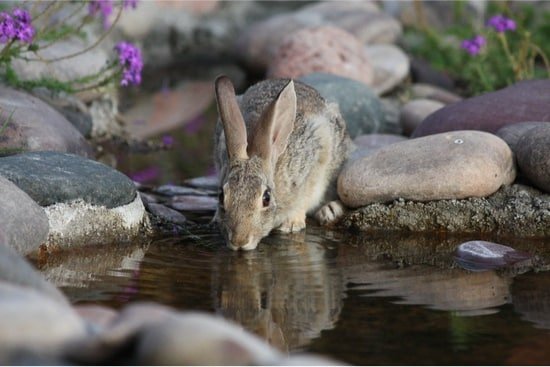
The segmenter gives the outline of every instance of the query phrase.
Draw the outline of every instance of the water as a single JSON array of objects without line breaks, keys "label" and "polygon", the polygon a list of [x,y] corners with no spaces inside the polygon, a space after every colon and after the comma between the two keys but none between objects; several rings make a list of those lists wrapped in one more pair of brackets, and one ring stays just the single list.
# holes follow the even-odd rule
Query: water
[{"label": "water", "polygon": [[[172,306],[179,310],[200,310],[220,314],[236,321],[283,351],[311,351],[356,364],[546,364],[550,357],[550,273],[528,273],[516,276],[492,271],[473,273],[453,266],[452,256],[456,245],[473,237],[458,238],[427,235],[401,235],[388,233],[376,235],[352,234],[333,231],[309,223],[306,232],[293,235],[277,235],[265,239],[256,251],[245,253],[225,249],[216,230],[198,230],[199,242],[193,236],[158,239],[147,245],[110,246],[86,249],[44,260],[39,265],[46,277],[58,285],[75,304],[93,303],[119,308],[129,302],[153,301]],[[543,241],[508,240],[507,244],[548,257],[548,243]]]}]

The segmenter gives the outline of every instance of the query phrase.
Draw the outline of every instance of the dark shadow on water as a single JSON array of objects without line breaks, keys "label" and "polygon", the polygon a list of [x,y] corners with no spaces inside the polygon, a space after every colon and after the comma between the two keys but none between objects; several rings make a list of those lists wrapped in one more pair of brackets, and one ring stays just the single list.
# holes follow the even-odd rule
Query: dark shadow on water
[{"label": "dark shadow on water", "polygon": [[[549,273],[529,273],[516,276],[492,271],[473,273],[457,268],[451,258],[458,243],[475,238],[411,234],[351,234],[324,229],[310,223],[306,232],[290,235],[274,235],[265,239],[256,251],[246,253],[230,251],[223,246],[220,235],[215,231],[206,229],[191,235],[156,240],[149,245],[115,246],[45,260],[39,265],[47,278],[58,284],[74,303],[95,303],[117,307],[138,300],[156,301],[183,310],[202,310],[219,314],[236,321],[284,351],[312,351],[357,364],[527,364],[548,363],[549,352],[528,353],[533,345],[549,350],[550,308]],[[504,243],[549,259],[547,241],[508,240]]]}]

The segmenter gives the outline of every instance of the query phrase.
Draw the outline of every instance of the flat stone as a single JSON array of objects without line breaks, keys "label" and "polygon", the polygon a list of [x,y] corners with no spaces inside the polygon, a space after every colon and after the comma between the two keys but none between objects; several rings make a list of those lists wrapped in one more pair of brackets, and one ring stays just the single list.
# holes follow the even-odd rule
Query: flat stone
[{"label": "flat stone", "polygon": [[8,247],[5,238],[2,238],[3,235],[0,229],[0,282],[22,287],[27,287],[50,297],[51,299],[64,304],[69,304],[65,297],[55,286],[50,283],[24,258],[13,250]]},{"label": "flat stone", "polygon": [[403,141],[408,140],[407,138],[401,135],[387,134],[368,134],[366,135],[361,135],[355,138],[354,142],[357,148],[352,154],[349,161],[364,157],[368,155],[372,154],[381,148],[391,144]]},{"label": "flat stone", "polygon": [[12,248],[20,254],[27,255],[36,252],[40,246],[46,241],[49,229],[48,219],[43,209],[23,191],[10,181],[2,176],[0,176],[0,210],[0,233],[3,233],[4,239],[3,245]]},{"label": "flat stone", "polygon": [[469,241],[459,245],[455,253],[455,261],[462,267],[468,270],[475,271],[483,271],[513,266],[519,262],[526,262],[534,257],[526,252],[518,251],[513,248],[492,242],[482,241]]},{"label": "flat stone", "polygon": [[39,99],[26,93],[6,87],[0,86],[0,134],[0,156],[29,151],[42,151],[46,150],[77,154],[87,157],[93,156],[93,151],[80,132],[59,112]]},{"label": "flat stone", "polygon": [[402,106],[400,113],[400,121],[404,134],[409,135],[418,127],[427,116],[445,106],[445,104],[438,101],[427,99],[415,99]]},{"label": "flat stone", "polygon": [[417,137],[449,131],[462,130],[479,130],[493,133],[507,125],[528,121],[550,122],[550,80],[538,80],[524,81],[503,89],[460,101],[444,107],[427,117],[414,132],[412,136]]},{"label": "flat stone", "polygon": [[268,78],[298,78],[316,72],[323,72],[338,75],[359,81],[369,85],[373,82],[374,73],[368,56],[362,43],[351,34],[339,28],[332,26],[321,26],[312,28],[305,28],[286,36],[280,43],[279,47],[270,62],[267,74]]},{"label": "flat stone", "polygon": [[199,188],[207,190],[218,190],[219,180],[218,176],[217,175],[215,176],[205,176],[188,179],[184,181],[184,184],[197,188]]},{"label": "flat stone", "polygon": [[217,207],[218,203],[217,198],[210,197],[206,196],[198,196],[186,195],[184,196],[179,196],[173,197],[169,205],[174,209],[181,211],[215,211]]},{"label": "flat stone", "polygon": [[190,187],[174,185],[170,184],[165,184],[167,185],[162,185],[155,189],[154,191],[159,194],[167,196],[193,195],[197,195],[197,196],[214,194],[217,193],[211,190],[198,189]]},{"label": "flat stone", "polygon": [[412,98],[417,99],[428,99],[440,102],[444,104],[449,104],[463,100],[461,96],[439,87],[433,85],[421,83],[416,83],[412,85],[411,90]]},{"label": "flat stone", "polygon": [[184,224],[187,220],[185,216],[177,211],[169,208],[161,204],[156,203],[152,203],[147,205],[148,210],[154,215],[161,218],[165,221],[172,223],[180,224]]},{"label": "flat stone", "polygon": [[386,202],[399,198],[410,200],[424,201],[489,196],[502,186],[513,182],[516,174],[511,150],[503,140],[491,134],[473,131],[457,131],[396,143],[380,149],[373,154],[350,163],[342,171],[338,180],[338,194],[345,205],[352,207],[358,207],[377,202]]},{"label": "flat stone", "polygon": [[365,49],[368,59],[371,63],[374,70],[373,81],[369,83],[378,95],[381,95],[392,90],[405,80],[409,73],[409,60],[407,56],[399,47],[388,44],[381,44],[379,45],[368,45]]},{"label": "flat stone", "polygon": [[550,126],[550,122],[522,122],[514,124],[508,125],[498,130],[495,134],[505,141],[510,147],[514,154],[517,154],[518,148],[518,143],[522,136],[527,132],[536,127],[543,126]]},{"label": "flat stone", "polygon": [[379,231],[404,231],[408,233],[433,232],[456,233],[490,233],[520,238],[525,237],[546,238],[550,237],[550,195],[542,193],[534,188],[518,184],[504,186],[491,196],[484,198],[473,198],[458,200],[440,200],[425,202],[417,202],[397,200],[387,204],[371,204],[354,211],[347,213],[341,223],[344,228],[368,232]]},{"label": "flat stone", "polygon": [[51,297],[40,292],[28,288],[0,282],[0,316],[3,326],[0,330],[0,349],[5,353],[6,351],[23,350],[58,354],[66,344],[76,339],[85,337],[87,333],[85,324],[69,305],[52,299]]},{"label": "flat stone", "polygon": [[74,155],[54,152],[31,152],[8,157],[0,158],[0,174],[6,177],[24,191],[39,204],[43,206],[80,200],[93,205],[112,208],[128,204],[136,198],[136,189],[132,181],[125,175],[101,163]]},{"label": "flat stone", "polygon": [[327,101],[337,103],[343,118],[346,122],[347,129],[349,134],[353,138],[359,135],[378,132],[388,132],[389,128],[385,123],[383,112],[378,98],[374,92],[365,84],[351,79],[332,74],[322,73],[314,73],[299,78],[299,80],[309,85],[317,90]]},{"label": "flat stone", "polygon": [[541,126],[531,129],[522,135],[517,144],[517,152],[516,156],[519,169],[535,186],[546,192],[550,192],[550,123],[545,126]]}]

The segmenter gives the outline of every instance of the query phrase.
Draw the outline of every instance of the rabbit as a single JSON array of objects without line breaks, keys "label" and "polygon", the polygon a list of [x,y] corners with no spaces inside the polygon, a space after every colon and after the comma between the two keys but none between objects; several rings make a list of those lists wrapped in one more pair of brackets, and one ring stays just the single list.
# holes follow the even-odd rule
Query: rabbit
[{"label": "rabbit", "polygon": [[313,214],[322,225],[334,222],[344,213],[344,206],[337,200],[336,180],[343,164],[354,148],[346,129],[346,125],[336,104],[328,104],[315,89],[300,82],[287,79],[267,79],[252,86],[241,96],[237,97],[230,79],[222,75],[215,80],[215,92],[219,116],[215,136],[215,164],[220,176],[219,204],[214,219],[219,225],[226,242],[231,249],[252,250],[256,248],[260,240],[274,230],[287,233],[300,231],[305,228],[306,214]]}]

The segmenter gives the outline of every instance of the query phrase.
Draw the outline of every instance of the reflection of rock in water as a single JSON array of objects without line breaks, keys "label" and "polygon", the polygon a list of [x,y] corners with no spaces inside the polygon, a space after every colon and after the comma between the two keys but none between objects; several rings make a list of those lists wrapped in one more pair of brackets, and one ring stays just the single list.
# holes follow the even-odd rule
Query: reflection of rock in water
[{"label": "reflection of rock in water", "polygon": [[523,319],[533,323],[539,328],[550,329],[550,273],[531,273],[520,276],[515,279],[512,288],[512,302],[515,310],[522,315]]},{"label": "reflection of rock in water", "polygon": [[305,243],[305,237],[298,233],[284,241],[284,247],[278,239],[269,238],[264,242],[273,242],[257,251],[249,253],[226,253],[219,257],[219,265],[215,267],[212,287],[217,311],[263,337],[271,344],[283,350],[295,350],[308,344],[314,338],[318,337],[322,330],[333,328],[341,311],[343,294],[343,286],[339,272],[330,264],[325,247],[316,243],[311,243],[311,237]]}]

